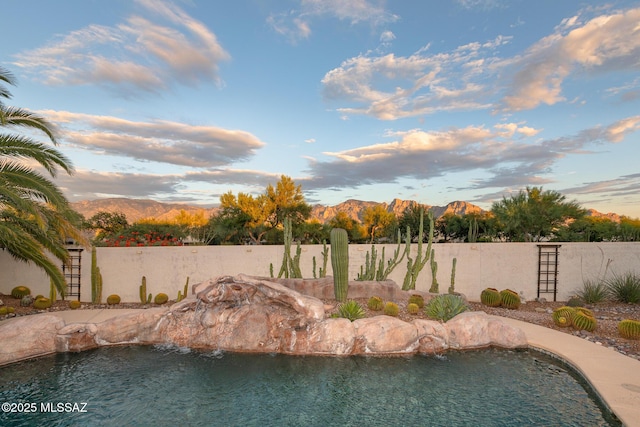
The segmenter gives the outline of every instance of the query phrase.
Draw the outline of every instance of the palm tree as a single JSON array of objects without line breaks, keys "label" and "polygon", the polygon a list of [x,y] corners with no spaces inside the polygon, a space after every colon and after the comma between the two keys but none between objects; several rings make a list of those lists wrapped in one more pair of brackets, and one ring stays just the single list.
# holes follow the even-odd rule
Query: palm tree
[{"label": "palm tree", "polygon": [[[84,243],[86,241],[77,227],[79,215],[72,210],[67,199],[51,181],[31,166],[34,162],[40,165],[51,178],[55,178],[59,169],[69,174],[73,173],[72,162],[55,148],[19,134],[0,132],[0,246],[16,259],[27,262],[32,262],[44,270],[58,290],[63,296],[66,288],[66,282],[62,271],[48,254],[63,262],[68,262],[68,253],[64,245],[68,237]],[[58,144],[51,124],[42,117],[23,109],[6,106],[1,100],[11,98],[11,94],[2,83],[15,85],[15,80],[12,74],[0,66],[0,127],[9,129],[22,128],[39,131],[45,134],[54,146]]]}]

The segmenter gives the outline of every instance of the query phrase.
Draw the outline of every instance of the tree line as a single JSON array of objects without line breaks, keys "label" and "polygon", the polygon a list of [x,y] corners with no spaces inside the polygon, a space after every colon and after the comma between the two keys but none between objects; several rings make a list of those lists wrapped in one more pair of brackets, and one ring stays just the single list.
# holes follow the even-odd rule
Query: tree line
[{"label": "tree line", "polygon": [[[149,219],[129,225],[124,214],[100,212],[85,222],[86,227],[96,232],[96,243],[109,246],[132,246],[190,244],[227,245],[256,244],[283,244],[283,221],[290,220],[294,240],[307,244],[319,244],[329,241],[330,231],[334,228],[346,229],[350,243],[395,243],[399,230],[403,236],[408,227],[413,241],[417,241],[422,205],[413,205],[397,216],[381,205],[364,208],[361,222],[341,211],[325,223],[310,218],[312,207],[305,201],[301,186],[284,174],[274,187],[270,183],[263,193],[256,196],[244,193],[227,192],[220,197],[220,210],[208,219],[201,214],[189,214],[183,211],[171,221],[162,223]],[[623,217],[619,223],[605,217],[588,216],[576,201],[569,201],[560,193],[538,187],[528,187],[516,194],[493,203],[491,210],[460,215],[448,213],[435,220],[435,240],[439,242],[563,242],[640,241],[640,220]]]}]

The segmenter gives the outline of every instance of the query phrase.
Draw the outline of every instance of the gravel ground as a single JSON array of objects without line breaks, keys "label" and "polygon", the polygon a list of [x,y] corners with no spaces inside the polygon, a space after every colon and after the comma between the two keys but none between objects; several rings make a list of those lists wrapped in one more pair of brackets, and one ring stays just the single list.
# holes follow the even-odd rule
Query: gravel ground
[{"label": "gravel ground", "polygon": [[[535,324],[577,336],[603,346],[612,348],[624,355],[640,360],[640,340],[628,340],[620,337],[617,327],[620,320],[627,319],[632,319],[640,321],[640,304],[607,303],[600,303],[592,305],[586,305],[595,315],[598,325],[594,332],[576,331],[571,328],[561,328],[555,325],[551,317],[553,310],[563,305],[563,302],[545,302],[529,301],[521,305],[519,309],[515,310],[488,307],[476,302],[468,302],[470,310],[483,311],[489,314],[511,318]],[[0,300],[5,306],[14,308],[14,313],[0,317],[0,321],[9,317],[37,314],[43,312],[30,307],[21,307],[19,300],[13,298],[9,295],[0,294]],[[126,303],[114,305],[82,303],[81,309],[106,309],[145,308],[158,307],[154,304]],[[406,321],[410,321],[417,318],[428,318],[422,311],[415,315],[408,314],[406,309],[407,301],[396,301],[400,309],[399,318]],[[53,306],[45,311],[69,310],[68,301],[56,301]],[[366,298],[357,300],[364,309],[367,317],[381,315],[380,311],[375,312],[368,309]],[[332,300],[324,300],[328,316],[336,312],[336,302]]]}]

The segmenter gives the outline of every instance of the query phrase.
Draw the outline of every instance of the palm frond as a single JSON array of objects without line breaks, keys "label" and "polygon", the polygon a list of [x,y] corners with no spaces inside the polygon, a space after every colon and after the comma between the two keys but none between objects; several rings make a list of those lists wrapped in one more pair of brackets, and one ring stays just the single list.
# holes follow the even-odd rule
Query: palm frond
[{"label": "palm frond", "polygon": [[15,107],[3,107],[4,121],[3,125],[8,126],[21,126],[40,130],[47,135],[56,146],[58,143],[54,132],[55,126],[45,118],[28,110]]},{"label": "palm frond", "polygon": [[24,136],[4,133],[6,134],[0,134],[0,156],[4,157],[35,160],[49,172],[54,178],[57,174],[57,168],[60,168],[69,174],[73,174],[73,166],[71,160],[59,151],[51,146],[38,142]]}]

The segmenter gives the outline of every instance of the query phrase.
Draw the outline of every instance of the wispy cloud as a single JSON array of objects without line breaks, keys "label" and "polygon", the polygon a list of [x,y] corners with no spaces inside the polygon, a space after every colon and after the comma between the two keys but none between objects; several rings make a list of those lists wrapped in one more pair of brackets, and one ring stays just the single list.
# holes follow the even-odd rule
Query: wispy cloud
[{"label": "wispy cloud", "polygon": [[103,85],[123,95],[133,92],[158,92],[174,84],[193,85],[201,83],[221,83],[218,64],[231,58],[214,35],[205,25],[191,17],[174,4],[164,1],[137,0],[138,4],[154,14],[160,22],[155,22],[136,15],[131,16],[121,24],[111,27],[94,24],[59,37],[40,48],[18,54],[14,63],[31,75],[51,85]]},{"label": "wispy cloud", "polygon": [[249,132],[237,130],[231,130],[210,126],[196,125],[160,120],[136,122],[109,116],[100,116],[62,111],[46,110],[39,112],[61,127],[63,139],[78,148],[131,158],[143,161],[151,161],[183,166],[206,168],[224,165],[248,159],[254,155],[256,150],[262,147],[266,144]]},{"label": "wispy cloud", "polygon": [[409,56],[377,55],[373,52],[346,60],[338,67],[326,73],[322,80],[324,97],[328,101],[344,104],[337,110],[342,114],[365,114],[384,120],[392,120],[444,111],[451,111],[488,109],[505,112],[532,109],[542,104],[552,105],[565,100],[562,89],[565,80],[579,74],[581,78],[625,70],[637,70],[640,51],[640,8],[600,15],[589,19],[579,16],[566,19],[550,34],[534,44],[520,55],[506,58],[498,56],[500,46],[510,42],[510,37],[500,37],[481,43],[470,43],[448,52],[431,53],[428,45]]},{"label": "wispy cloud", "polygon": [[369,23],[373,25],[380,25],[395,21],[399,18],[387,11],[384,6],[385,0],[301,0],[298,8],[284,12],[274,13],[267,18],[267,22],[275,32],[287,38],[294,43],[302,39],[308,38],[312,32],[311,28],[313,20],[323,17],[329,17],[348,22],[352,25],[360,23]]},{"label": "wispy cloud", "polygon": [[337,152],[324,153],[334,159],[330,161],[310,161],[309,176],[304,188],[321,189],[355,188],[364,184],[395,183],[402,178],[426,180],[452,173],[478,171],[479,176],[489,174],[487,178],[479,178],[470,183],[461,183],[456,190],[481,189],[535,185],[551,182],[546,176],[555,162],[570,154],[587,154],[593,145],[617,143],[630,133],[640,131],[640,115],[615,122],[608,126],[588,129],[573,136],[532,142],[530,137],[537,134],[538,130],[519,124],[500,124],[492,129],[481,126],[474,126],[429,132],[418,129],[388,134],[394,141]]}]

